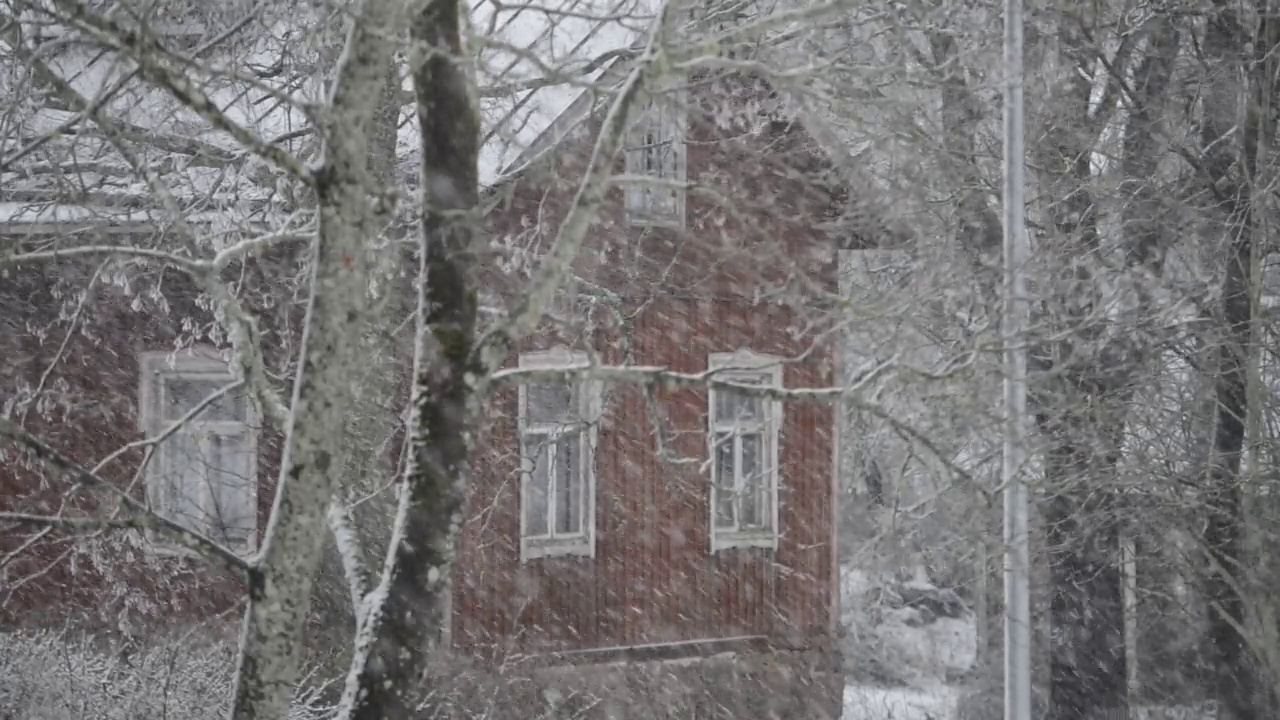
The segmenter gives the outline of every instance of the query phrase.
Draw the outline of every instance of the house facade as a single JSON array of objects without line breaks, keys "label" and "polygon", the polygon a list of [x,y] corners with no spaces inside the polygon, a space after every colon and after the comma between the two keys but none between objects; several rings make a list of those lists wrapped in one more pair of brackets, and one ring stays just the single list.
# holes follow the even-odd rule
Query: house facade
[{"label": "house facade", "polygon": [[[838,383],[834,221],[843,209],[842,190],[814,134],[763,80],[733,73],[687,79],[678,89],[646,93],[619,159],[615,186],[545,320],[508,361],[505,381],[486,402],[455,570],[448,642],[453,651],[490,667],[528,658],[560,664],[657,663],[712,656],[793,654],[805,668],[822,668],[829,710],[838,615],[836,525],[836,419],[831,405],[805,396]],[[136,287],[168,277],[184,307],[114,284],[95,291],[93,308],[65,329],[65,340],[5,320],[6,399],[32,433],[45,438],[65,462],[93,471],[138,503],[247,555],[261,544],[280,461],[280,435],[236,382],[225,340],[199,288],[172,270],[145,267],[123,280]],[[11,556],[5,622],[22,625],[45,605],[62,604],[101,624],[121,615],[146,618],[205,617],[236,610],[239,584],[184,550],[142,533],[72,539],[11,527],[0,534],[0,553]],[[488,310],[518,301],[525,280],[554,241],[598,128],[601,108],[588,101],[574,104],[488,197],[491,244],[485,264]],[[66,492],[55,469],[8,445],[0,472],[5,511],[53,515],[68,508],[113,513],[113,505]],[[33,196],[3,200],[22,206],[0,230],[4,242],[93,242],[110,211],[69,218],[67,205]],[[88,265],[68,260],[10,282],[5,302],[58,329],[67,304],[63,289],[96,282]],[[163,225],[130,208],[128,232],[163,242]],[[298,341],[296,325],[285,324],[269,337],[273,352],[285,357]],[[632,367],[636,381],[607,383],[592,376],[591,365]],[[519,381],[521,370],[577,369],[558,380]],[[270,277],[259,275],[256,298],[270,298]]]},{"label": "house facade", "polygon": [[[460,555],[469,559],[455,580],[452,647],[494,659],[536,655],[590,656],[673,655],[771,646],[829,650],[835,635],[835,416],[831,404],[787,399],[787,389],[830,388],[837,380],[829,293],[835,295],[835,247],[821,221],[837,212],[838,194],[813,176],[826,170],[821,153],[799,123],[787,119],[767,83],[737,75],[698,78],[676,91],[646,95],[619,161],[619,186],[575,262],[567,290],[508,366],[513,369],[625,364],[703,380],[673,384],[654,373],[647,382],[603,385],[586,371],[569,382],[525,384],[500,390],[487,407]],[[551,242],[593,136],[600,112],[588,107],[558,141],[558,152],[522,170],[500,193],[502,209],[492,218],[496,246],[541,249]]]}]

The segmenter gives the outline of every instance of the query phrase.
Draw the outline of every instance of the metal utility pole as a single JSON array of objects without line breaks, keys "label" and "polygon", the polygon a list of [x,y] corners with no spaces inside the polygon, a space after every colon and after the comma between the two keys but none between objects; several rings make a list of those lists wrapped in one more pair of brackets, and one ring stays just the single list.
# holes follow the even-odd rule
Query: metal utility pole
[{"label": "metal utility pole", "polygon": [[1026,458],[1027,417],[1027,361],[1026,338],[1030,312],[1025,275],[1030,252],[1025,223],[1024,112],[1023,89],[1023,0],[1004,0],[1004,60],[1006,77],[1004,94],[1003,231],[1004,267],[1004,389],[1005,428],[1002,471],[1004,494],[1005,587],[1005,720],[1031,720],[1031,661],[1029,584],[1028,490],[1022,476]]}]

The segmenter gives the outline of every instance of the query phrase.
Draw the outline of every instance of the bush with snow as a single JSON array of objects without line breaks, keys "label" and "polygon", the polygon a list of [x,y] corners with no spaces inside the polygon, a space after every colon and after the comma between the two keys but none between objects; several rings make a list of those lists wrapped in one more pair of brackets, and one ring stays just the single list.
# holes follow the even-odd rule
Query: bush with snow
[{"label": "bush with snow", "polygon": [[905,684],[928,685],[944,682],[949,674],[971,670],[976,660],[976,628],[972,613],[952,591],[938,588],[921,577],[903,583],[884,573],[873,573],[845,566],[841,571],[843,623],[845,630],[844,654],[849,663],[850,677],[890,685]]},{"label": "bush with snow", "polygon": [[[87,636],[76,638],[45,631],[0,634],[0,718],[22,718],[26,720],[221,720],[227,712],[235,668],[235,644],[227,641],[211,642],[187,638],[136,647],[99,641]],[[330,715],[332,709],[321,700],[329,684],[305,683],[295,697],[289,720],[319,720]]]}]

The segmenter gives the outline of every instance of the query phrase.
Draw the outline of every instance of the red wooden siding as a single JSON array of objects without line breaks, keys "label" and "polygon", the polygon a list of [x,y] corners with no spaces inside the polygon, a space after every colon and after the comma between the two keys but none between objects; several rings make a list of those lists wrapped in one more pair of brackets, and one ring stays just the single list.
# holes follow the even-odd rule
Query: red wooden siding
[{"label": "red wooden siding", "polygon": [[[520,560],[515,388],[503,388],[487,403],[455,575],[452,633],[455,646],[486,656],[762,635],[784,644],[807,646],[828,643],[834,607],[833,412],[828,405],[786,403],[780,438],[779,548],[710,551],[709,477],[698,471],[707,453],[705,390],[656,388],[653,410],[637,386],[608,387],[596,454],[595,556]],[[816,228],[839,199],[812,177],[823,165],[796,127],[746,131],[710,122],[707,114],[690,113],[689,178],[736,202],[728,208],[698,193],[688,196],[686,231],[642,231],[626,226],[620,191],[613,194],[575,262],[575,273],[621,297],[620,313],[636,315],[625,329],[600,311],[578,335],[551,327],[523,349],[591,343],[606,362],[664,366],[686,372],[704,371],[710,353],[747,349],[789,357],[803,354],[828,326],[820,321],[823,293],[832,289],[832,245]],[[178,317],[208,318],[189,297],[183,310],[129,312],[130,298],[116,297],[93,303],[105,315],[91,321],[99,343],[77,335],[58,373],[83,404],[33,429],[86,465],[141,435],[136,430],[138,351],[170,348]],[[110,624],[124,599],[157,615],[202,616],[235,606],[241,589],[206,564],[179,558],[147,558],[127,548],[105,555],[108,567],[64,564],[21,592],[0,617],[13,623],[43,604],[67,604]],[[565,153],[523,175],[491,218],[496,256],[507,238],[518,237],[534,255],[545,248],[572,195],[582,160],[570,143]],[[19,469],[8,455],[0,458],[0,509],[48,512],[61,489],[37,494],[41,476]],[[0,339],[0,370],[8,358],[22,357],[12,368],[34,383],[57,347],[16,332]],[[823,346],[784,370],[785,387],[827,386],[835,361]],[[259,437],[259,528],[265,527],[279,460],[279,438]],[[517,298],[526,280],[487,261],[485,283],[507,302]],[[296,347],[297,318],[284,318],[269,335],[277,350]],[[695,95],[698,108],[718,107],[760,87],[733,83],[727,95]],[[32,281],[31,305],[55,315],[58,304],[39,279]],[[135,452],[105,472],[113,481],[127,482],[141,456]],[[674,463],[658,457],[654,412],[669,451],[694,463]],[[268,313],[274,290],[266,273],[256,297]],[[758,290],[788,286],[782,300],[756,301]],[[0,556],[26,536],[0,534]],[[39,558],[52,559],[66,544],[43,546]],[[10,577],[35,568],[33,561],[10,568]]]},{"label": "red wooden siding", "polygon": [[[134,313],[128,298],[115,296],[110,288],[98,288],[95,302],[87,304],[64,348],[60,345],[67,326],[54,324],[53,339],[44,341],[23,331],[0,335],[3,381],[0,385],[0,403],[22,383],[34,388],[45,369],[53,365],[45,389],[60,388],[58,404],[47,414],[32,406],[23,427],[82,467],[91,468],[126,444],[144,438],[138,424],[140,352],[172,349],[175,332],[172,317],[208,318],[180,278],[166,277],[170,314],[149,307]],[[109,533],[87,538],[53,533],[48,540],[36,543],[11,559],[0,584],[0,626],[74,622],[84,627],[116,628],[121,611],[127,611],[133,624],[209,618],[237,608],[244,599],[243,587],[234,574],[207,560],[152,552],[142,538]],[[0,510],[47,515],[57,514],[71,484],[67,477],[24,458],[16,443],[0,442]],[[31,312],[24,320],[52,324],[60,302],[50,294],[58,273],[75,273],[65,266],[42,268],[51,275],[39,278],[40,267],[7,289],[15,294],[26,290]],[[259,539],[269,514],[281,450],[279,435],[264,428],[258,435],[258,525]],[[141,449],[133,449],[101,468],[100,476],[144,499],[144,482],[134,479],[144,455]],[[36,530],[0,526],[0,558],[22,546]],[[113,505],[93,506],[94,493],[78,493],[75,508],[85,512],[107,512]]]},{"label": "red wooden siding", "polygon": [[[670,453],[701,461],[706,458],[706,392],[690,389],[658,390],[652,412],[636,387],[608,387],[596,456],[596,557],[549,557],[521,562],[519,548],[519,477],[516,456],[515,393],[508,389],[493,401],[473,482],[472,512],[462,537],[453,629],[454,645],[488,655],[569,650],[761,635],[804,646],[826,633],[830,617],[830,591],[834,536],[831,525],[832,411],[827,405],[786,403],[780,438],[779,546],[777,551],[754,548],[710,552],[709,480],[697,467],[659,459],[651,412],[660,416]],[[746,347],[761,352],[795,356],[803,346],[786,332],[793,319],[785,309],[736,302],[692,299],[653,302],[637,319],[633,338],[634,362],[688,372],[705,371],[708,354]],[[789,387],[822,386],[832,380],[817,360],[786,367],[784,382]]]},{"label": "red wooden siding", "polygon": [[[707,397],[704,390],[654,388],[655,408],[649,408],[640,387],[607,387],[595,460],[595,557],[547,557],[521,562],[516,391],[507,387],[488,403],[460,547],[451,631],[455,647],[497,660],[510,655],[754,636],[804,648],[829,642],[834,610],[833,411],[829,405],[786,403],[780,437],[779,547],[710,551],[710,476],[699,471],[707,456]],[[688,373],[705,371],[710,353],[746,350],[807,359],[784,370],[786,388],[830,385],[835,358],[826,344],[811,348],[823,330],[823,293],[834,289],[834,246],[817,227],[834,213],[840,196],[819,177],[828,167],[798,125],[781,126],[722,112],[767,87],[732,79],[695,86],[691,100],[687,151],[689,179],[716,192],[688,195],[685,230],[629,228],[619,190],[600,214],[573,266],[576,274],[622,298],[621,316],[637,313],[625,329],[600,312],[585,333],[550,324],[522,350],[589,344],[606,362],[661,366]],[[494,235],[545,251],[573,195],[588,145],[570,146],[505,189],[504,205],[491,219]],[[659,457],[655,413],[669,453],[693,462],[673,463]],[[492,287],[514,288],[507,302],[519,299],[518,283],[495,272]],[[756,301],[756,292],[789,288],[773,302]],[[734,201],[726,207],[714,195]]]}]

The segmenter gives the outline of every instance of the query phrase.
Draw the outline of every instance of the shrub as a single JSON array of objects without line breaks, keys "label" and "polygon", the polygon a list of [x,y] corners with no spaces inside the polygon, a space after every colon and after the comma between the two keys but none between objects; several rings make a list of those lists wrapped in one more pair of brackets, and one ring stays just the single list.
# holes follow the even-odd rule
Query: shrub
[{"label": "shrub", "polygon": [[[186,637],[143,645],[103,641],[88,635],[76,637],[47,631],[23,632],[0,634],[0,720],[220,720],[225,717],[230,699],[235,665],[234,642]],[[316,683],[310,675],[296,693],[289,720],[318,720],[329,717],[332,710],[322,699],[331,683]]]}]

